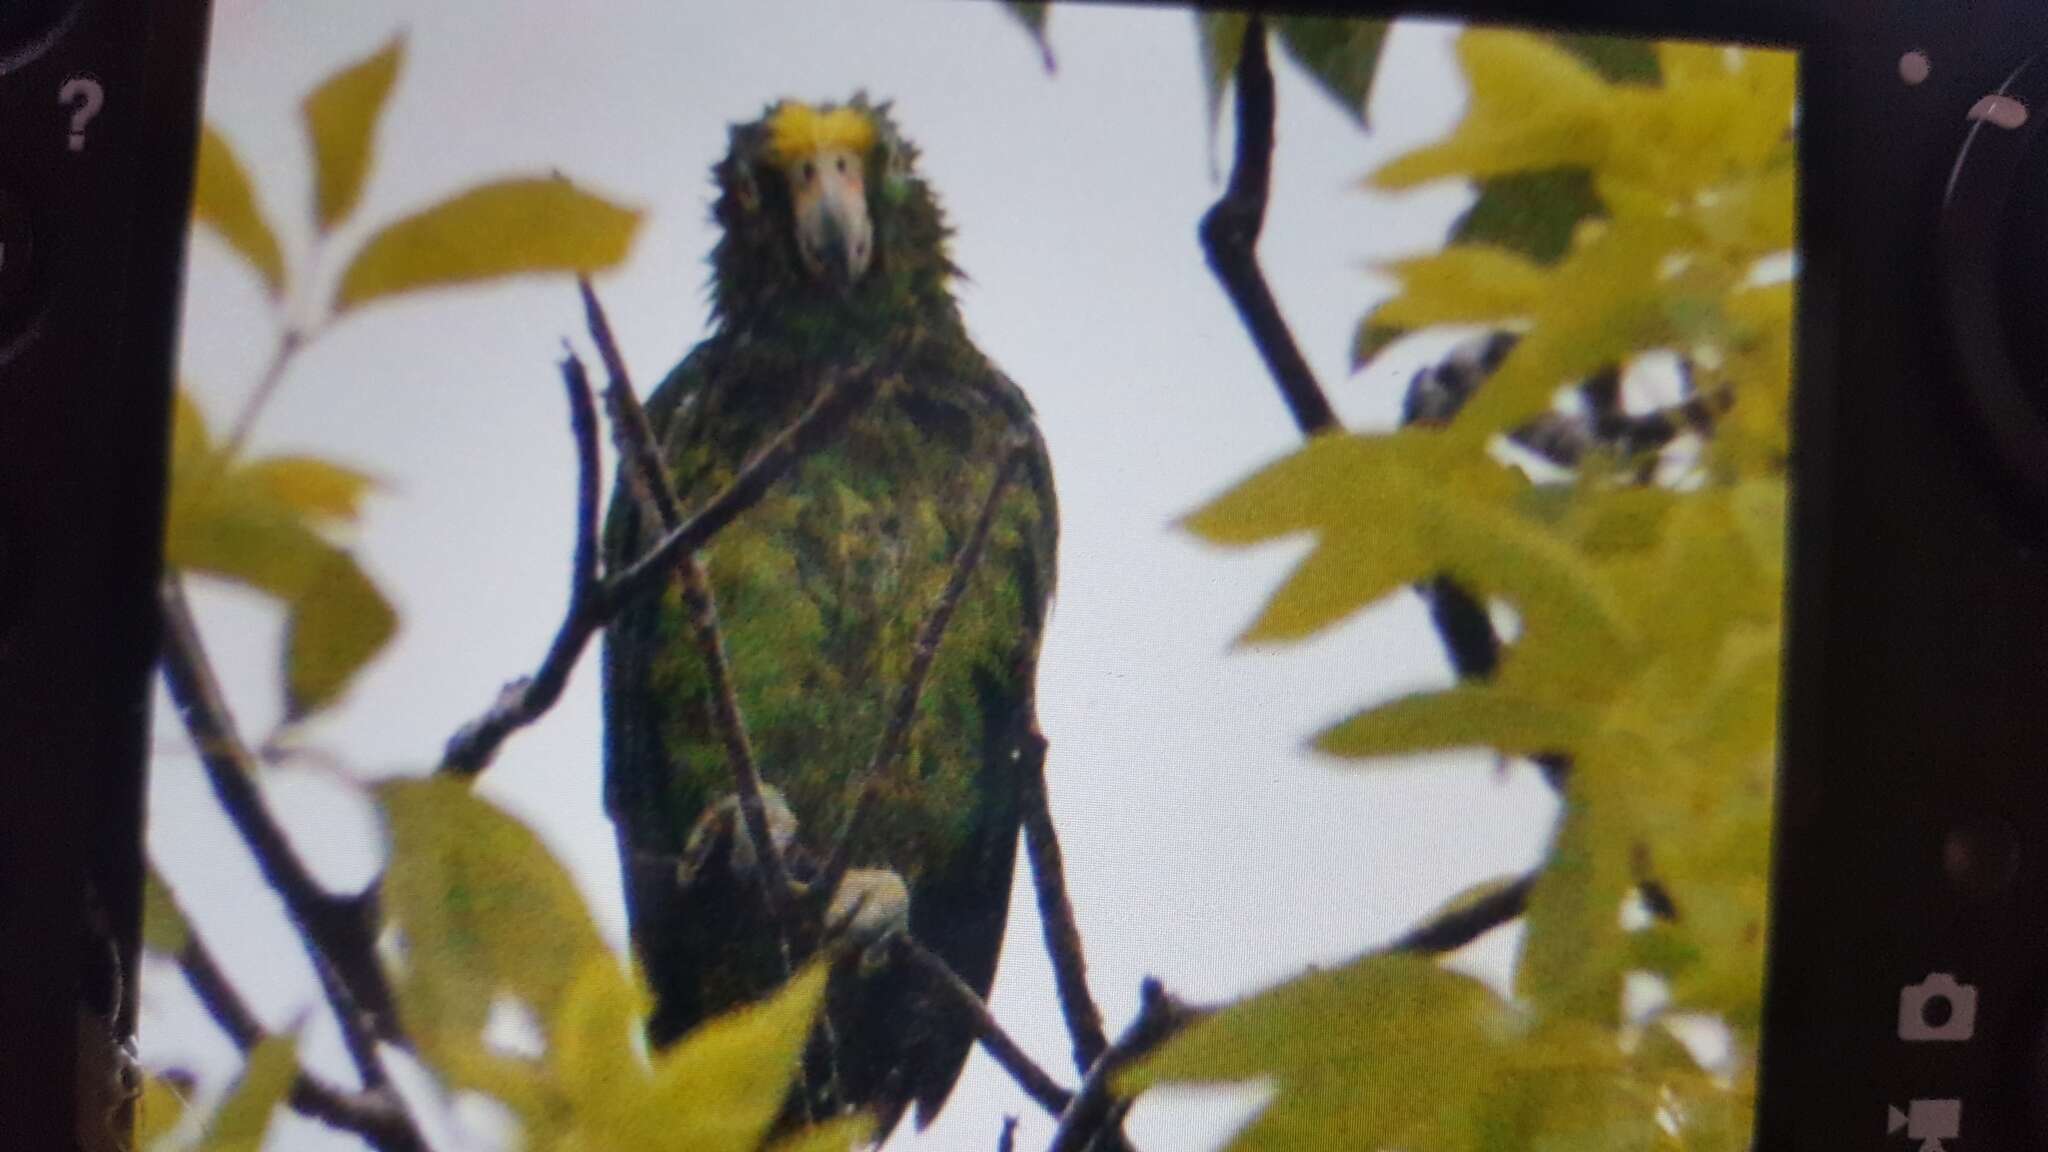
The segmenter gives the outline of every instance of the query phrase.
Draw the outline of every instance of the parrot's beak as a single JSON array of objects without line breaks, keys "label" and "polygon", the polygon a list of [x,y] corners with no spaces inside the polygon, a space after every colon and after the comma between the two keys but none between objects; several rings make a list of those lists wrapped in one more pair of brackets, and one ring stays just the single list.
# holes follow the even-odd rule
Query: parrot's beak
[{"label": "parrot's beak", "polygon": [[800,255],[809,273],[829,285],[844,289],[860,279],[869,266],[873,255],[873,230],[867,207],[863,163],[859,156],[848,150],[825,150],[789,166]]}]

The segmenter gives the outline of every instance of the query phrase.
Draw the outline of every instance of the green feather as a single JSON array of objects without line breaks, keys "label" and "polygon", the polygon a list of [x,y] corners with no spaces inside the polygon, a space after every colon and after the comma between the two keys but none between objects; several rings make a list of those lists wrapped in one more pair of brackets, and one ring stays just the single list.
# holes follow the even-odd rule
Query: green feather
[{"label": "green feather", "polygon": [[[953,276],[941,212],[884,109],[869,109],[881,127],[867,182],[878,244],[872,267],[846,292],[811,281],[795,253],[787,188],[760,155],[761,125],[735,128],[732,153],[717,166],[719,242],[713,254],[715,330],[648,399],[648,413],[686,509],[717,493],[760,446],[798,417],[826,379],[854,363],[886,363],[891,382],[833,446],[803,461],[705,552],[741,708],[763,777],[782,791],[798,818],[800,849],[821,857],[845,820],[857,779],[880,743],[892,697],[906,677],[915,636],[939,598],[1008,446],[1021,433],[1032,448],[1025,482],[1008,488],[987,553],[951,623],[925,688],[903,757],[877,786],[855,865],[894,871],[910,885],[912,931],[984,994],[993,978],[1015,860],[1018,795],[1014,756],[1029,722],[1030,677],[1053,584],[1056,518],[1048,461],[1025,398],[970,343],[949,290]],[[606,802],[621,835],[634,940],[657,996],[654,1039],[663,1044],[712,1014],[768,993],[782,977],[781,961],[752,893],[677,892],[674,868],[701,816],[734,786],[711,710],[712,687],[675,588],[622,611],[605,638]],[[960,1022],[932,1009],[907,973],[839,978],[832,1001],[844,1104],[875,1107],[890,1121],[913,1098],[927,1114],[945,1098],[971,1041]],[[629,564],[653,536],[622,482],[606,523],[607,564]]]}]

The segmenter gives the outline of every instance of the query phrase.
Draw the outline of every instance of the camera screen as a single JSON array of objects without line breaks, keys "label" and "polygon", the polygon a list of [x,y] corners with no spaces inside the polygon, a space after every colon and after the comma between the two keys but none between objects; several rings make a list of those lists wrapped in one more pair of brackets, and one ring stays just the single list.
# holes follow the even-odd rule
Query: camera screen
[{"label": "camera screen", "polygon": [[[216,5],[184,316],[149,799],[150,884],[140,1023],[142,1148],[291,1150],[1386,1149],[1748,1149],[1757,1080],[1779,698],[1796,237],[1796,56],[1780,49],[1461,24],[1006,3],[223,3]],[[1971,1004],[1938,987],[1916,1028],[1950,1029]]]}]

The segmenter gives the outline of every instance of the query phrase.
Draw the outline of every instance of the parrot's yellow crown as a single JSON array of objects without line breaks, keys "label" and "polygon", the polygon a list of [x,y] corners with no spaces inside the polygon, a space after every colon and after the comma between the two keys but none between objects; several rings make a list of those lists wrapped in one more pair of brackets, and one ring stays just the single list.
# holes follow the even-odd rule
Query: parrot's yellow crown
[{"label": "parrot's yellow crown", "polygon": [[769,151],[778,163],[789,164],[833,149],[864,153],[874,146],[877,136],[876,125],[866,113],[854,107],[841,107],[824,110],[806,103],[790,101],[779,104],[769,119]]}]

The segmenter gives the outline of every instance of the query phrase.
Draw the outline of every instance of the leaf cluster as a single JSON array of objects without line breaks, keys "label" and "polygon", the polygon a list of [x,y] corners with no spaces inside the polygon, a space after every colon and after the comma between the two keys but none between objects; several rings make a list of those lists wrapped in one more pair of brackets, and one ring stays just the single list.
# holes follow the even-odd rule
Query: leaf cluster
[{"label": "leaf cluster", "polygon": [[[1379,168],[1369,184],[1390,192],[1452,178],[1478,185],[1481,198],[1440,252],[1392,266],[1400,290],[1360,323],[1361,362],[1403,333],[1444,325],[1480,325],[1521,334],[1513,350],[1451,424],[1384,435],[1326,435],[1248,478],[1187,519],[1194,534],[1228,548],[1306,536],[1314,544],[1244,633],[1245,643],[1286,643],[1322,633],[1364,606],[1440,574],[1509,611],[1519,624],[1494,676],[1372,704],[1314,737],[1320,751],[1362,765],[1475,745],[1564,763],[1562,813],[1530,892],[1511,998],[1411,956],[1377,955],[1276,988],[1206,1020],[1133,1075],[1124,1086],[1271,1078],[1278,1095],[1233,1148],[1741,1148],[1747,1139],[1753,1069],[1746,1060],[1706,1069],[1663,1023],[1688,1013],[1719,1019],[1752,1054],[1758,1025],[1780,641],[1792,285],[1761,273],[1793,247],[1793,58],[1783,53],[1661,42],[1647,60],[1633,46],[1473,28],[1458,41],[1471,105],[1450,136]],[[1653,352],[1677,353],[1723,415],[1681,482],[1647,486],[1613,454],[1593,454],[1564,482],[1537,483],[1496,451],[1508,433],[1554,406],[1571,383]],[[1671,1001],[1649,1020],[1623,1018],[1623,982],[1631,971],[1661,976]],[[1650,888],[1670,907],[1647,927],[1631,927],[1623,909]]]}]

